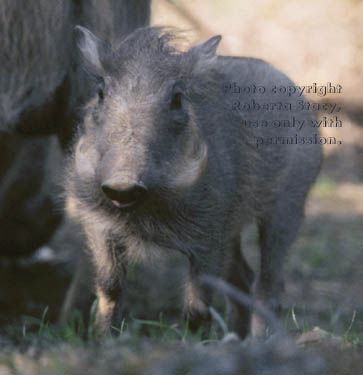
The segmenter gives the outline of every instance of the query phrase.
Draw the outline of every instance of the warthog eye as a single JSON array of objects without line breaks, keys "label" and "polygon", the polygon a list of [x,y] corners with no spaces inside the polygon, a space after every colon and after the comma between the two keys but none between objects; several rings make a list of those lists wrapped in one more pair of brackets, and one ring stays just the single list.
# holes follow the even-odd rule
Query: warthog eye
[{"label": "warthog eye", "polygon": [[185,85],[183,81],[178,81],[173,85],[171,92],[171,99],[169,103],[169,107],[171,112],[171,117],[174,123],[173,127],[174,131],[180,132],[188,122],[188,114],[184,105],[184,95]]},{"label": "warthog eye", "polygon": [[102,88],[100,88],[98,90],[98,94],[99,100],[101,103],[104,99],[104,92]]},{"label": "warthog eye", "polygon": [[182,93],[180,92],[175,92],[172,97],[172,99],[170,107],[171,110],[180,110],[182,106]]},{"label": "warthog eye", "polygon": [[106,77],[98,77],[97,82],[97,87],[96,85],[98,98],[99,99],[99,103],[101,103],[104,101],[105,95],[105,91],[107,94],[107,89],[110,84],[111,80],[112,79],[108,76],[104,76]]}]

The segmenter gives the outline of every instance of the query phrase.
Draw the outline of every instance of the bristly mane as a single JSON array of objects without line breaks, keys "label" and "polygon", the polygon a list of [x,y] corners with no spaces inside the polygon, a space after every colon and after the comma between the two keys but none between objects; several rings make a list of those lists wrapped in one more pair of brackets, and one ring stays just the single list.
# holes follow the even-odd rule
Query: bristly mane
[{"label": "bristly mane", "polygon": [[183,45],[185,41],[185,33],[182,31],[175,28],[157,26],[159,27],[148,27],[140,28],[127,37],[121,42],[123,51],[123,54],[131,53],[133,54],[147,50],[153,53],[161,53],[164,55],[178,55],[183,53]]},{"label": "bristly mane", "polygon": [[187,95],[191,94],[199,96],[199,100],[216,100],[220,95],[220,84],[223,80],[213,64],[207,61],[202,61],[203,67],[196,72],[195,68],[201,57],[192,50],[189,50],[190,44],[185,31],[176,28],[166,27],[145,27],[137,30],[121,41],[118,46],[114,46],[113,57],[113,62],[117,60],[117,65],[116,69],[123,75],[123,67],[143,64],[149,67],[155,76],[159,76],[163,79],[170,77],[185,79],[189,78],[188,91]]}]

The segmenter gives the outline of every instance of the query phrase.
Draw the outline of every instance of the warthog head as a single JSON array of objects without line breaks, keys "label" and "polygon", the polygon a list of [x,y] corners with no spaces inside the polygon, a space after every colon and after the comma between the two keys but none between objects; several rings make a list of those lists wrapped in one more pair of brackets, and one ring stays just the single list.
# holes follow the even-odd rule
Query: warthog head
[{"label": "warthog head", "polygon": [[213,92],[213,74],[206,74],[215,56],[215,52],[221,38],[217,36],[185,52],[181,52],[172,46],[173,34],[159,28],[150,28],[140,29],[127,38],[117,47],[108,46],[85,28],[78,26],[76,30],[79,47],[83,57],[85,70],[94,90],[94,96],[85,109],[84,121],[81,128],[75,151],[75,169],[78,180],[86,182],[83,194],[89,194],[90,185],[95,204],[101,204],[114,212],[128,213],[156,206],[160,208],[171,194],[177,195],[199,182],[206,168],[208,159],[208,148],[202,137],[195,114],[195,104],[207,99]]}]

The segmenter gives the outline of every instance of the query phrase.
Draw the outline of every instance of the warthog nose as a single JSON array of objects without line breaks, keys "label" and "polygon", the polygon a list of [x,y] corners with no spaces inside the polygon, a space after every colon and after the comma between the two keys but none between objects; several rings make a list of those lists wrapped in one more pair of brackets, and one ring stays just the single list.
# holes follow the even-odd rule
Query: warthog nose
[{"label": "warthog nose", "polygon": [[142,184],[128,181],[116,180],[110,180],[102,183],[102,189],[105,195],[112,201],[114,205],[120,208],[126,208],[132,206],[138,202],[145,196],[147,192],[147,188]]}]

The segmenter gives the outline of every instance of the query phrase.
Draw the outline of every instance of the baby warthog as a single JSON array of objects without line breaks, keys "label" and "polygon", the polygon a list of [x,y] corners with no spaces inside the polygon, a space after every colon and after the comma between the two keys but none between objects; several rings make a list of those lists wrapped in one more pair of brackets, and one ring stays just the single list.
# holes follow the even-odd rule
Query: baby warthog
[{"label": "baby warthog", "polygon": [[[173,32],[160,28],[141,28],[116,45],[109,46],[83,27],[77,27],[78,43],[94,94],[86,106],[67,172],[66,185],[66,208],[69,215],[83,226],[95,274],[95,291],[99,299],[96,325],[99,335],[121,324],[121,302],[128,264],[132,261],[161,256],[179,250],[190,262],[189,282],[185,291],[186,310],[190,315],[190,324],[195,327],[208,318],[212,291],[201,282],[201,275],[223,276],[228,282],[249,293],[253,279],[252,272],[242,255],[240,247],[240,233],[246,223],[255,220],[259,228],[261,257],[259,277],[256,282],[254,296],[256,302],[273,312],[278,312],[283,281],[282,270],[286,252],[295,238],[302,218],[305,198],[318,172],[321,160],[320,139],[309,112],[297,110],[301,96],[287,94],[280,87],[295,86],[285,75],[265,62],[257,59],[221,56],[215,55],[221,36],[216,36],[186,51],[178,50]],[[246,335],[249,325],[249,314],[241,305],[236,309],[234,329],[242,336]],[[252,335],[258,337],[265,335],[267,324],[253,313],[252,320]],[[255,106],[235,105],[237,101],[241,103],[251,103],[253,99]],[[273,107],[264,103],[284,103]]]}]

